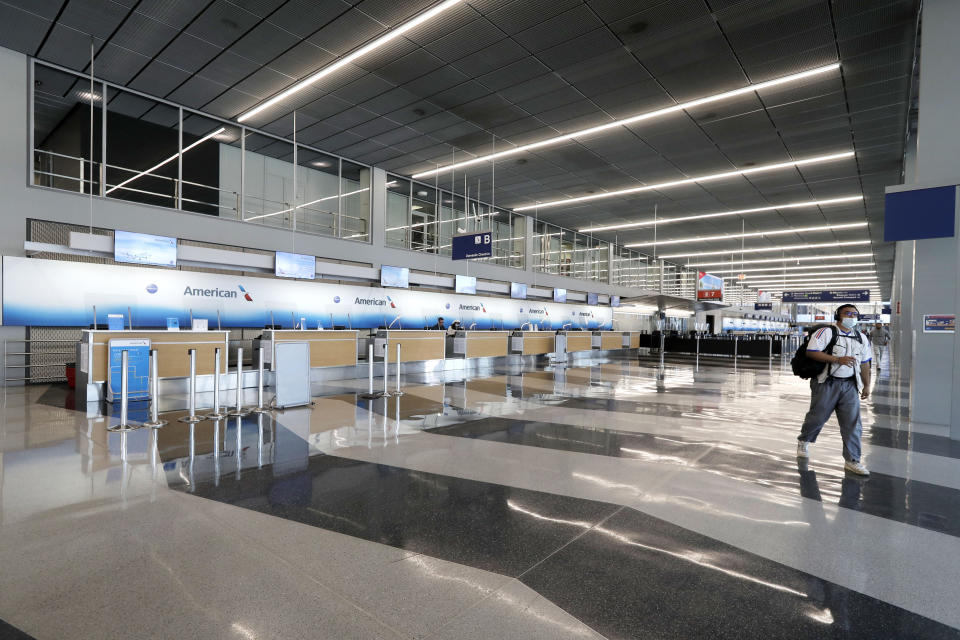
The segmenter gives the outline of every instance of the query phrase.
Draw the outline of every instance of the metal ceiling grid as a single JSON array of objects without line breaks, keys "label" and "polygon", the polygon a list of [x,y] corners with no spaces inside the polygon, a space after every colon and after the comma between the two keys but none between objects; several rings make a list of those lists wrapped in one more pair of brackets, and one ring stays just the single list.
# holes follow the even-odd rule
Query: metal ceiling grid
[{"label": "metal ceiling grid", "polygon": [[[829,3],[825,0],[671,0],[641,4],[602,0],[469,0],[462,5],[271,110],[264,128],[282,134],[293,106],[300,110],[298,139],[406,173],[448,161],[451,146],[463,149],[456,157],[490,151],[492,133],[516,145],[710,93],[840,60],[844,74],[818,78],[694,109],[689,113],[498,162],[498,203],[510,204],[658,181],[657,175],[693,175],[857,147],[858,155],[851,171],[828,165],[803,177],[772,174],[737,181],[543,211],[543,218],[619,220],[654,202],[692,214],[696,206],[724,207],[785,197],[845,195],[862,183],[867,217],[879,221],[883,185],[898,181],[917,5],[916,0]],[[359,3],[301,0],[143,0],[132,12],[128,4],[72,0],[4,0],[0,43],[69,66],[83,70],[92,32],[96,36],[98,76],[223,116],[233,116],[432,3],[371,0]],[[483,179],[490,166],[477,165],[466,172],[470,180]],[[37,42],[39,27],[53,25]]]}]

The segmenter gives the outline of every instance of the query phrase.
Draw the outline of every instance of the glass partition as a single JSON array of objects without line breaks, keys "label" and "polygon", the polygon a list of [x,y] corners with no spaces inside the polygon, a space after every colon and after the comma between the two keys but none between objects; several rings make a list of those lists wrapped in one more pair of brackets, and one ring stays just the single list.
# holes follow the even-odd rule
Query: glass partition
[{"label": "glass partition", "polygon": [[339,219],[340,237],[356,240],[369,241],[370,237],[369,226],[371,196],[370,198],[371,179],[369,167],[346,161],[341,159],[340,215]]},{"label": "glass partition", "polygon": [[195,212],[232,218],[239,218],[240,205],[241,149],[243,133],[241,127],[184,111],[183,129],[182,180],[179,184],[177,192],[181,209]]},{"label": "glass partition", "polygon": [[338,236],[339,232],[338,220],[340,203],[338,178],[340,171],[340,159],[335,157],[298,145],[297,154],[297,179],[296,226],[297,230],[321,235]]},{"label": "glass partition", "polygon": [[386,246],[398,248],[409,248],[408,240],[410,209],[410,191],[411,185],[410,181],[393,176],[388,176],[386,194],[386,219],[385,240]]},{"label": "glass partition", "polygon": [[[180,110],[175,107],[125,91],[107,88],[107,147],[105,197],[176,208],[180,198],[179,180],[180,174],[179,150],[180,146]],[[187,153],[209,154],[209,149],[192,149]]]},{"label": "glass partition", "polygon": [[[102,130],[102,105],[103,85],[95,81],[92,91],[89,79],[47,67],[37,66],[34,74],[33,151],[33,184],[80,193],[101,194]],[[91,109],[92,115],[93,135],[91,139]]]},{"label": "glass partition", "polygon": [[293,148],[292,143],[247,130],[244,143],[244,172],[243,219],[248,222],[279,227],[292,227],[294,201]]}]

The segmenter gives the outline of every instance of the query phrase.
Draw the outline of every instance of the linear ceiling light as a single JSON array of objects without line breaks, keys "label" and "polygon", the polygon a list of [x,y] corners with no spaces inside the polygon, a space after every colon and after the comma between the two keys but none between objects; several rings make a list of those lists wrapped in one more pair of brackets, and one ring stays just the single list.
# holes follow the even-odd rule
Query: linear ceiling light
[{"label": "linear ceiling light", "polygon": [[[876,272],[873,268],[866,270],[855,270],[843,272],[829,271],[795,273],[780,276],[767,274],[759,275],[761,274],[747,276],[745,282],[759,282],[764,281],[777,282],[781,282],[800,279],[805,279],[821,277],[823,278],[844,277],[850,276],[851,277],[863,278],[869,276],[876,277]],[[739,276],[722,276],[726,280],[737,280]]]},{"label": "linear ceiling light", "polygon": [[481,156],[462,162],[449,164],[413,175],[413,178],[429,177],[435,174],[501,158],[552,145],[572,139],[586,136],[656,118],[710,103],[724,100],[771,87],[798,81],[839,69],[840,64],[836,63],[760,83],[690,101],[665,108],[632,116],[597,126],[584,129],[502,151]]},{"label": "linear ceiling light", "polygon": [[861,284],[866,285],[879,283],[876,277],[864,277],[852,278],[814,279],[780,282],[757,282],[745,281],[745,286],[760,288],[771,286],[805,286],[831,284]]},{"label": "linear ceiling light", "polygon": [[867,226],[867,222],[833,225],[824,225],[768,231],[733,234],[725,234],[710,236],[693,237],[655,242],[630,243],[623,246],[627,247],[658,246],[689,243],[756,237],[762,237],[787,234],[812,232],[860,228]]},{"label": "linear ceiling light", "polygon": [[748,253],[760,253],[777,251],[802,250],[818,248],[848,246],[871,244],[871,240],[859,240],[857,241],[834,242],[820,243],[813,243],[749,249],[737,250],[733,250],[727,249],[702,252],[671,254],[657,256],[662,259],[666,259],[715,255],[738,255]]},{"label": "linear ceiling light", "polygon": [[[784,267],[779,266],[750,269],[731,268],[727,269],[710,269],[709,273],[715,275],[719,274],[732,273],[736,274],[741,273],[772,272],[772,275],[776,275],[782,272],[789,271],[816,269],[830,269],[833,273],[837,269],[843,269],[851,267],[875,266],[873,262],[858,262],[858,263],[811,265]],[[731,264],[727,261],[726,265]]]},{"label": "linear ceiling light", "polygon": [[728,211],[669,218],[648,219],[643,221],[613,225],[587,227],[578,229],[579,232],[594,232],[650,226],[658,226],[680,222],[736,215],[745,215],[749,214],[783,209],[822,206],[863,200],[863,195],[858,195],[817,201],[801,202],[755,208]]},{"label": "linear ceiling light", "polygon": [[649,185],[645,185],[583,196],[526,205],[513,208],[517,212],[527,210],[547,208],[641,192],[699,183],[793,167],[829,162],[852,157],[854,152],[849,151],[791,161],[753,167],[731,171]]},{"label": "linear ceiling light", "polygon": [[[119,189],[131,182],[143,176],[151,173],[157,169],[177,159],[180,153],[177,153],[146,170],[142,171],[107,190],[105,193],[108,194],[115,190]],[[210,133],[184,148],[181,153],[184,153],[204,142],[226,131],[225,127],[221,127]]]},{"label": "linear ceiling light", "polygon": [[266,109],[311,86],[323,78],[392,41],[450,8],[463,2],[463,0],[446,0],[423,13],[391,30],[381,37],[356,50],[337,61],[323,68],[278,94],[239,116],[237,120],[242,122],[256,115]]},{"label": "linear ceiling light", "polygon": [[[747,260],[743,261],[737,260],[736,262],[744,264],[755,264],[766,263],[785,262],[838,259],[861,258],[873,257],[873,253],[855,253],[853,254],[834,254],[814,256],[784,257],[778,258]],[[698,267],[716,265],[728,265],[732,261],[728,260],[718,260],[710,262],[692,263],[685,265],[689,267]]]}]

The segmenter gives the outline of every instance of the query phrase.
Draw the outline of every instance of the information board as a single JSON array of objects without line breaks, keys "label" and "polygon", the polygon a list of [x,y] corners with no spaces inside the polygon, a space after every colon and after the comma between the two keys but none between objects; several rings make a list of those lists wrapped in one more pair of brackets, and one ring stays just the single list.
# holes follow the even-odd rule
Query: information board
[{"label": "information board", "polygon": [[782,297],[783,302],[870,302],[870,292],[868,288],[864,290],[830,290],[788,291],[783,292]]},{"label": "information board", "polygon": [[923,315],[923,333],[955,333],[955,314],[937,314],[933,315]]},{"label": "information board", "polygon": [[121,393],[122,351],[128,351],[127,377],[128,381],[128,400],[141,400],[149,398],[149,355],[151,343],[149,339],[112,339],[108,341],[109,359],[109,369],[107,398],[111,403],[120,401]]},{"label": "information board", "polygon": [[754,310],[772,310],[772,303],[768,302],[759,302],[754,304]]},{"label": "information board", "polygon": [[700,271],[698,272],[697,289],[697,300],[712,300],[721,301],[723,298],[723,281],[720,277]]},{"label": "information board", "polygon": [[457,260],[481,258],[492,256],[492,235],[489,231],[483,232],[457,235],[452,238],[452,259]]}]

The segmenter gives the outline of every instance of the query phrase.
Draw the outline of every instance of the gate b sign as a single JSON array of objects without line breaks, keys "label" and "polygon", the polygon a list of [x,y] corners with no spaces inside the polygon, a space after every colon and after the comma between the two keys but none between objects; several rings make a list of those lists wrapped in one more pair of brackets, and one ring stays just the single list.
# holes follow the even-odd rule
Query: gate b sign
[{"label": "gate b sign", "polygon": [[492,256],[492,235],[490,231],[458,235],[452,238],[452,259],[457,260],[481,258]]}]

